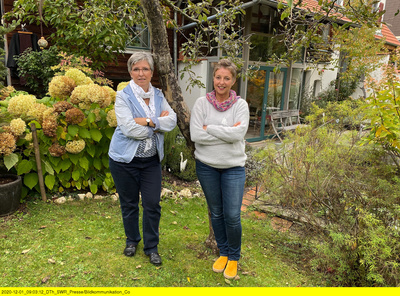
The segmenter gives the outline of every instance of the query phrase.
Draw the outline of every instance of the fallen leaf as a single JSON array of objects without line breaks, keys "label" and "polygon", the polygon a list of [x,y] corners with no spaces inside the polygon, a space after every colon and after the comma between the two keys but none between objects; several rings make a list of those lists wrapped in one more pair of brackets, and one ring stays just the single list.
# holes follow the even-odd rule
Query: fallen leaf
[{"label": "fallen leaf", "polygon": [[44,283],[46,283],[50,278],[48,275],[47,277],[43,278],[41,282]]},{"label": "fallen leaf", "polygon": [[53,259],[48,259],[48,263],[53,264],[55,264],[57,262]]},{"label": "fallen leaf", "polygon": [[28,252],[32,249],[25,249],[27,250],[23,250],[22,253],[23,254],[29,253]]},{"label": "fallen leaf", "polygon": [[141,268],[142,266],[141,265],[137,265],[136,268],[137,269]]},{"label": "fallen leaf", "polygon": [[178,214],[176,213],[178,212],[170,210],[170,212],[174,215]]},{"label": "fallen leaf", "polygon": [[190,277],[187,277],[188,282],[192,281],[191,280]]},{"label": "fallen leaf", "polygon": [[230,285],[231,283],[232,282],[228,279],[225,279],[225,283]]},{"label": "fallen leaf", "polygon": [[173,225],[179,224],[175,221],[174,221],[170,224],[175,224]]},{"label": "fallen leaf", "polygon": [[44,229],[48,226],[40,226],[40,229]]}]

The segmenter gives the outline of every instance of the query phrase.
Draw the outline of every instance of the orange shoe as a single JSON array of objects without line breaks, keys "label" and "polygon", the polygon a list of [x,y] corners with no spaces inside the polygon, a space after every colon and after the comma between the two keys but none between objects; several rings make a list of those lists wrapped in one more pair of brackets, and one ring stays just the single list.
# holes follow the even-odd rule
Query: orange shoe
[{"label": "orange shoe", "polygon": [[223,272],[228,261],[228,257],[226,256],[221,256],[214,262],[213,267],[213,271],[217,273],[221,273]]},{"label": "orange shoe", "polygon": [[224,273],[224,277],[227,279],[234,279],[237,275],[237,271],[238,261],[231,261],[229,260],[226,266]]}]

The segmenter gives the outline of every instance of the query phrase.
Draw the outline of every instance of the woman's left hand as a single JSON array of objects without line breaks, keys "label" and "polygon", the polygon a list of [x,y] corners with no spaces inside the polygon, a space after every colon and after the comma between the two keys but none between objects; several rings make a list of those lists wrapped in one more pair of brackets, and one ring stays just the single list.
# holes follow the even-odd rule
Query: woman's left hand
[{"label": "woman's left hand", "polygon": [[169,115],[169,112],[167,111],[162,111],[160,115],[160,117],[165,117]]},{"label": "woman's left hand", "polygon": [[[147,123],[146,119],[148,118],[134,118],[135,122],[140,125],[145,126],[147,126]],[[167,111],[162,111],[160,115],[160,117],[165,117],[169,115],[169,112]],[[149,125],[150,127],[154,127],[154,124],[152,120],[150,119]]]}]

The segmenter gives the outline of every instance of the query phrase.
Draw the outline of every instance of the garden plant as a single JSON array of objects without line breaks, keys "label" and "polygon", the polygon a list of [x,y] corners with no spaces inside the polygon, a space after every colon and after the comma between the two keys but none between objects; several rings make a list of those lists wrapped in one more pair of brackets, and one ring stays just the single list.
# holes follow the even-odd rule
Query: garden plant
[{"label": "garden plant", "polygon": [[108,170],[108,146],[116,125],[115,113],[113,107],[116,93],[111,87],[107,85],[108,81],[92,71],[89,66],[90,60],[62,53],[60,57],[61,61],[59,65],[52,67],[55,74],[48,85],[48,94],[40,99],[33,95],[28,93],[7,88],[3,89],[3,95],[5,99],[0,102],[1,106],[2,122],[0,137],[0,152],[5,167],[23,177],[23,196],[27,195],[30,190],[39,190],[39,183],[38,173],[32,141],[31,124],[35,125],[39,142],[41,163],[45,184],[47,192],[62,192],[68,189],[87,189],[96,194],[98,190],[113,191],[113,180]]},{"label": "garden plant", "polygon": [[292,218],[305,224],[305,240],[313,244],[315,257],[310,261],[316,270],[326,270],[333,282],[340,286],[399,286],[400,271],[400,236],[399,219],[400,215],[399,174],[399,114],[398,104],[400,92],[399,81],[393,73],[393,67],[388,67],[385,78],[381,82],[374,81],[370,86],[372,90],[371,95],[366,99],[353,100],[349,99],[339,102],[329,102],[324,108],[314,105],[308,118],[310,126],[287,136],[283,145],[278,149],[264,149],[257,155],[263,160],[264,186],[265,190],[260,198],[265,204],[275,204],[280,206],[282,215],[289,210],[293,214]]}]

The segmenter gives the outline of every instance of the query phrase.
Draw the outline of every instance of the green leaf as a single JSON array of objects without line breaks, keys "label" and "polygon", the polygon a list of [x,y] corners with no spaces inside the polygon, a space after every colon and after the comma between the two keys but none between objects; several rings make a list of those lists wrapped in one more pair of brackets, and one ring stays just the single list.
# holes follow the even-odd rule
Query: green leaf
[{"label": "green leaf", "polygon": [[79,163],[82,168],[86,171],[88,171],[89,167],[89,162],[87,158],[85,157],[83,157],[79,159]]},{"label": "green leaf", "polygon": [[76,170],[72,172],[72,177],[76,182],[80,177],[81,175],[79,170]]},{"label": "green leaf", "polygon": [[49,162],[45,161],[43,161],[45,168],[46,172],[50,174],[50,175],[54,175],[54,170]]},{"label": "green leaf", "polygon": [[93,113],[89,113],[88,117],[87,118],[89,123],[92,123],[96,121],[96,115]]},{"label": "green leaf", "polygon": [[81,156],[81,154],[71,154],[70,153],[69,158],[72,162],[72,163],[76,165],[78,162]]},{"label": "green leaf", "polygon": [[85,139],[91,138],[90,132],[89,132],[87,128],[80,127],[79,130],[79,136],[82,138],[87,138]]},{"label": "green leaf", "polygon": [[30,172],[32,168],[33,167],[31,162],[25,159],[26,160],[22,160],[18,165],[17,170],[17,174],[19,175],[26,174]]},{"label": "green leaf", "polygon": [[91,193],[96,194],[98,189],[97,185],[96,184],[92,184],[91,183],[90,188]]},{"label": "green leaf", "polygon": [[7,170],[10,170],[16,163],[17,165],[18,159],[18,155],[14,153],[11,153],[11,154],[4,156],[4,165],[6,166]]},{"label": "green leaf", "polygon": [[101,170],[102,166],[102,162],[99,158],[95,158],[93,161],[93,165],[97,170]]},{"label": "green leaf", "polygon": [[97,129],[91,129],[90,132],[91,136],[94,141],[99,142],[101,140],[102,136],[101,132]]},{"label": "green leaf", "polygon": [[94,157],[95,155],[96,149],[95,145],[86,145],[85,147],[86,151],[90,156]]},{"label": "green leaf", "polygon": [[54,186],[56,179],[54,175],[47,175],[45,178],[45,184],[49,190],[52,190]]},{"label": "green leaf", "polygon": [[102,158],[103,166],[108,169],[109,167],[109,159],[108,155],[106,155]]},{"label": "green leaf", "polygon": [[77,134],[79,130],[79,127],[75,125],[69,125],[68,128],[68,134],[72,136],[73,137],[75,137]]},{"label": "green leaf", "polygon": [[71,162],[69,159],[65,159],[61,162],[60,166],[61,164],[61,170],[64,171],[68,170],[72,163]]},{"label": "green leaf", "polygon": [[104,132],[107,137],[107,138],[111,140],[115,130],[115,128],[106,128]]},{"label": "green leaf", "polygon": [[23,178],[24,179],[23,181],[26,186],[30,189],[31,189],[37,185],[38,183],[38,175],[35,173],[28,173],[30,174],[26,174]]}]

